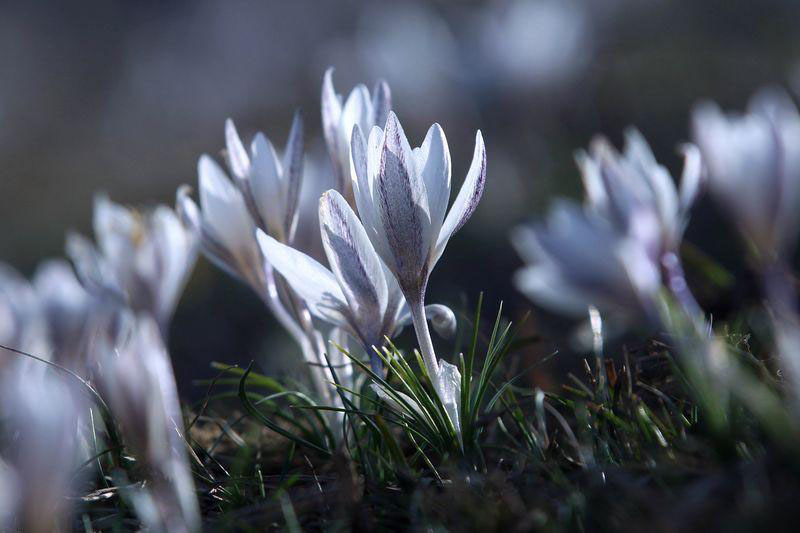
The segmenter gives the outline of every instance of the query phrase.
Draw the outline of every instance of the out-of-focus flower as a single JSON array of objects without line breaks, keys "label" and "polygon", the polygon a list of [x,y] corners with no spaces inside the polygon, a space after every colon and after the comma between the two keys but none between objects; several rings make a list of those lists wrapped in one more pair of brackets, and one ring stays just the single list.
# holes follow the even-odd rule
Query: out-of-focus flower
[{"label": "out-of-focus flower", "polygon": [[[267,259],[306,303],[315,316],[348,332],[360,341],[370,358],[372,369],[379,373],[382,368],[381,360],[372,347],[382,347],[385,338],[398,334],[401,315],[407,314],[404,297],[394,277],[376,252],[357,216],[342,195],[333,189],[323,195],[319,203],[319,216],[323,244],[331,271],[305,254],[281,243],[259,230],[258,240]],[[431,314],[440,321],[447,322],[437,307]]]},{"label": "out-of-focus flower", "polygon": [[97,249],[85,238],[73,234],[68,237],[67,249],[85,286],[91,291],[113,296],[135,311],[150,313],[165,332],[196,258],[196,241],[194,233],[188,229],[171,209],[165,206],[158,206],[152,212],[144,213],[115,204],[102,195],[95,199],[94,218],[94,229],[98,244]]},{"label": "out-of-focus flower", "polygon": [[143,314],[131,321],[132,327],[129,336],[113,349],[108,350],[98,382],[100,390],[122,430],[125,441],[139,461],[144,464],[148,482],[146,490],[139,491],[134,498],[135,510],[145,526],[160,531],[197,531],[200,526],[199,510],[183,437],[184,430],[176,386],[171,364],[157,325],[150,316]]},{"label": "out-of-focus flower", "polygon": [[[585,315],[588,306],[595,306],[601,311],[624,317],[635,315],[657,319],[656,299],[662,284],[658,259],[642,243],[649,241],[620,232],[606,220],[569,202],[561,202],[552,209],[545,225],[525,226],[516,229],[512,234],[512,242],[528,266],[517,272],[515,282],[518,289],[541,305],[563,312]],[[631,222],[638,226],[640,232],[657,235],[660,230],[659,223],[652,211],[645,209],[631,213]]]},{"label": "out-of-focus flower", "polygon": [[391,105],[391,90],[385,81],[378,81],[371,96],[366,86],[362,84],[357,85],[345,100],[335,91],[332,80],[333,68],[329,68],[324,75],[322,90],[321,105],[323,131],[335,174],[334,188],[352,203],[350,143],[353,129],[357,124],[364,131],[368,131],[373,126],[385,124]]},{"label": "out-of-focus flower", "polygon": [[80,283],[70,265],[65,260],[48,260],[38,267],[33,279],[33,285],[42,315],[47,325],[48,338],[50,342],[53,361],[83,374],[89,361],[85,357],[89,350],[91,331],[97,317],[95,313],[99,312],[98,303]]},{"label": "out-of-focus flower", "polygon": [[[64,381],[66,375],[49,372],[43,363],[35,362],[40,366],[14,365],[3,378],[2,409],[4,416],[4,443],[3,457],[7,464],[5,475],[14,488],[13,500],[5,503],[14,516],[1,518],[3,525],[11,529],[38,532],[60,531],[66,528],[71,510],[69,490],[77,464],[78,419],[81,408],[78,394]],[[12,519],[16,527],[10,527]]]},{"label": "out-of-focus flower", "polygon": [[493,82],[522,90],[539,89],[551,89],[559,86],[573,78],[588,62],[592,54],[591,19],[582,3],[563,0],[518,0],[511,2],[488,3],[479,18],[481,22],[479,39],[485,59],[488,63],[486,70],[492,73]]},{"label": "out-of-focus flower", "polygon": [[[46,356],[49,349],[46,339],[46,326],[36,294],[28,281],[10,266],[0,263],[0,343],[8,347],[36,354],[40,356]],[[4,368],[11,362],[21,357],[10,353],[0,349],[0,369]]]},{"label": "out-of-focus flower", "polygon": [[229,167],[236,180],[257,226],[282,242],[292,242],[296,228],[298,217],[298,200],[303,171],[303,124],[301,116],[297,113],[294,119],[282,160],[278,156],[270,140],[262,133],[257,133],[250,146],[250,154],[246,150],[236,130],[232,120],[228,119],[225,126],[227,157]]},{"label": "out-of-focus flower", "polygon": [[182,218],[194,227],[199,236],[201,249],[208,259],[230,274],[246,283],[263,298],[266,290],[265,283],[264,262],[255,238],[256,225],[248,209],[242,192],[232,183],[223,170],[211,157],[203,154],[198,163],[199,189],[200,204],[199,208],[190,197],[188,187],[181,187],[177,192],[177,209]]},{"label": "out-of-focus flower", "polygon": [[679,191],[667,170],[657,162],[644,137],[636,130],[632,128],[626,131],[624,151],[620,154],[605,138],[597,138],[591,144],[588,152],[580,151],[576,158],[582,174],[588,207],[617,226],[624,232],[633,235],[637,233],[636,218],[643,209],[650,210],[659,222],[660,232],[656,234],[649,233],[643,236],[655,240],[645,244],[654,249],[654,253],[676,252],[689,218],[689,212],[700,190],[702,167],[698,149],[690,143],[684,146],[684,167]]},{"label": "out-of-focus flower", "polygon": [[728,211],[759,262],[767,266],[793,250],[800,220],[800,118],[795,105],[785,93],[777,90],[761,90],[751,101],[745,114],[725,114],[714,103],[704,103],[696,108],[692,117],[694,136],[708,170],[708,179],[711,192]]}]

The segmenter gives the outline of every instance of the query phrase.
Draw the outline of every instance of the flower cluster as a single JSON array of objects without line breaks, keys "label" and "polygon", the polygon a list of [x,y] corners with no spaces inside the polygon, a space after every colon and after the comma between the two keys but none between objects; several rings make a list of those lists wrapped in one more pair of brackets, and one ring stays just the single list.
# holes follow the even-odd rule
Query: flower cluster
[{"label": "flower cluster", "polygon": [[[341,420],[342,400],[333,380],[350,391],[356,378],[347,351],[352,341],[368,358],[374,375],[383,376],[383,344],[412,322],[419,340],[424,369],[452,427],[459,430],[460,370],[435,355],[427,322],[444,337],[455,333],[456,317],[444,304],[424,305],[429,276],[449,240],[474,212],[485,185],[486,159],[482,136],[478,132],[473,160],[462,188],[448,212],[451,183],[450,153],[441,127],[433,125],[419,148],[412,149],[392,108],[389,86],[380,81],[371,95],[363,85],[355,87],[345,101],[333,89],[332,70],[326,72],[322,86],[322,121],[336,184],[319,199],[319,225],[328,266],[324,266],[295,246],[304,163],[302,116],[296,113],[283,154],[260,132],[246,146],[231,119],[225,123],[225,170],[208,154],[198,160],[199,204],[192,200],[188,186],[178,188],[175,210],[165,206],[143,211],[112,203],[105,195],[95,197],[93,225],[97,244],[78,234],[69,234],[66,247],[73,266],[61,260],[43,263],[31,284],[8,267],[0,268],[0,341],[6,348],[2,360],[3,379],[9,379],[7,407],[32,420],[23,432],[18,427],[22,419],[12,417],[13,440],[63,441],[63,454],[48,456],[43,446],[31,445],[1,471],[0,492],[12,478],[31,479],[33,484],[13,499],[0,498],[0,516],[6,525],[14,524],[37,531],[60,526],[70,513],[61,496],[70,490],[70,472],[76,458],[92,456],[87,442],[97,442],[97,432],[82,422],[85,413],[103,412],[110,452],[119,459],[117,427],[127,448],[136,458],[147,481],[140,486],[118,479],[143,525],[154,530],[198,531],[200,520],[175,379],[165,344],[170,322],[198,252],[254,290],[301,349],[320,405],[333,408],[332,420]],[[47,363],[89,391],[99,403],[88,409],[71,389],[48,385],[54,378]],[[34,397],[45,388],[58,410],[43,410]],[[36,497],[52,512],[40,517],[32,511]]]}]

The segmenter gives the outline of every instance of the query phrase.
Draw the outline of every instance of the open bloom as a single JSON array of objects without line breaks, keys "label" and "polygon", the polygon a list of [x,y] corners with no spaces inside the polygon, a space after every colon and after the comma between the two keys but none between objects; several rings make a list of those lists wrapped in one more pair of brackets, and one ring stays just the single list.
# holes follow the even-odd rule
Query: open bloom
[{"label": "open bloom", "polygon": [[696,108],[692,117],[694,136],[708,169],[710,191],[728,211],[759,261],[769,263],[791,252],[797,234],[800,212],[797,208],[800,198],[800,114],[788,95],[776,90],[762,90],[752,99],[745,114],[725,114],[714,103],[704,103]]},{"label": "open bloom", "polygon": [[177,390],[170,360],[155,322],[146,314],[130,320],[131,330],[106,352],[98,384],[115,418],[119,422],[126,442],[137,458],[145,464],[149,482],[147,491],[141,491],[133,498],[137,513],[146,526],[161,531],[197,531],[200,523],[199,510],[183,438],[184,431]]},{"label": "open bloom", "polygon": [[359,84],[350,93],[346,100],[336,93],[332,81],[333,68],[329,68],[324,75],[321,104],[323,131],[334,170],[335,179],[334,188],[339,191],[350,201],[352,194],[350,182],[351,171],[350,144],[353,129],[357,124],[363,131],[367,131],[373,126],[384,125],[391,107],[391,91],[386,81],[379,81],[375,86],[372,96],[365,85]]},{"label": "open bloom", "polygon": [[[512,234],[512,242],[528,265],[516,273],[515,283],[519,290],[541,305],[563,312],[585,315],[589,306],[625,318],[635,314],[657,319],[656,299],[661,286],[661,278],[658,259],[643,244],[648,239],[640,239],[619,231],[606,220],[569,202],[561,202],[551,210],[546,224],[519,227]],[[650,210],[641,210],[632,215],[640,231],[654,235],[659,231],[659,224]]]},{"label": "open bloom", "polygon": [[[396,280],[376,252],[365,230],[350,206],[339,192],[330,189],[320,198],[319,215],[323,244],[331,271],[305,254],[281,243],[259,230],[258,240],[267,259],[306,303],[314,316],[346,331],[359,340],[370,355],[372,368],[378,372],[381,368],[380,358],[371,348],[383,346],[384,337],[391,337],[397,333],[407,311],[404,298]],[[455,320],[450,310],[439,306],[430,310],[431,317],[451,317]]]},{"label": "open bloom", "polygon": [[679,191],[666,168],[658,163],[645,139],[637,130],[631,128],[626,131],[624,151],[620,154],[604,137],[597,138],[591,144],[588,152],[580,151],[577,156],[578,165],[582,173],[588,207],[628,233],[635,234],[637,229],[634,223],[637,213],[644,209],[652,211],[660,226],[660,232],[647,236],[656,238],[655,242],[647,243],[662,252],[673,252],[677,250],[689,218],[689,212],[700,190],[702,167],[698,149],[692,144],[683,145],[684,165]]},{"label": "open bloom", "polygon": [[159,206],[149,212],[144,213],[113,203],[102,195],[95,199],[93,223],[98,244],[97,248],[85,238],[75,234],[68,236],[67,251],[73,261],[83,284],[92,292],[114,298],[137,312],[147,312],[156,319],[163,332],[165,331],[196,260],[196,241],[194,233],[185,226],[173,210],[165,206]]}]

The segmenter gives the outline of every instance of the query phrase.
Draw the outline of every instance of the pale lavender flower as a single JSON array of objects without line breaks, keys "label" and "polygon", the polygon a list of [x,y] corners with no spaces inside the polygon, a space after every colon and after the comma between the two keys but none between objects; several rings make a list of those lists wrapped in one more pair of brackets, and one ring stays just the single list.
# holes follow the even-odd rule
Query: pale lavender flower
[{"label": "pale lavender flower", "polygon": [[377,82],[371,96],[367,86],[360,84],[353,88],[346,100],[335,91],[332,80],[333,68],[328,68],[324,76],[322,89],[321,106],[323,131],[334,170],[335,180],[334,186],[352,205],[350,142],[353,129],[357,124],[363,131],[368,131],[373,126],[384,125],[391,107],[391,91],[385,80]]},{"label": "pale lavender flower", "polygon": [[[46,341],[47,325],[42,315],[41,308],[35,292],[29,282],[14,269],[10,266],[0,263],[0,344],[12,348],[46,357],[49,350],[49,345]],[[0,369],[4,368],[22,356],[10,353],[0,348]]]},{"label": "pale lavender flower", "polygon": [[157,321],[163,332],[167,330],[169,322],[196,260],[196,239],[193,231],[186,227],[173,210],[165,206],[159,206],[146,214],[114,203],[103,196],[95,198],[94,229],[98,244],[96,248],[87,239],[75,234],[68,236],[67,249],[84,285],[93,292],[110,296],[135,311],[150,313]]},{"label": "pale lavender flower", "polygon": [[131,321],[131,329],[113,348],[107,351],[98,380],[100,390],[122,430],[124,439],[137,459],[143,463],[148,481],[146,489],[135,493],[134,503],[137,513],[145,526],[160,531],[198,531],[200,526],[199,509],[187,456],[183,423],[175,380],[169,357],[157,325],[149,315],[143,314]]},{"label": "pale lavender flower", "polygon": [[[376,252],[363,226],[343,196],[335,190],[329,190],[319,200],[319,214],[322,239],[330,270],[303,253],[281,243],[259,230],[258,240],[267,259],[306,303],[314,316],[336,327],[343,329],[359,340],[370,357],[372,368],[378,373],[382,367],[381,361],[373,347],[382,347],[385,337],[391,337],[399,332],[401,320],[408,313],[403,295],[394,277]],[[447,314],[441,312],[440,306],[431,310],[431,317],[447,323]]]},{"label": "pale lavender flower", "polygon": [[200,202],[198,207],[190,197],[188,187],[181,187],[177,194],[177,210],[185,222],[192,226],[199,236],[201,249],[206,257],[225,271],[249,285],[258,294],[263,297],[266,290],[266,280],[263,258],[255,240],[256,225],[248,209],[242,192],[233,184],[220,166],[210,156],[202,155],[198,163],[199,189]]},{"label": "pale lavender flower", "polygon": [[[662,266],[666,276],[666,284],[687,313],[700,323],[703,313],[690,291],[683,272],[679,251],[684,231],[688,223],[690,210],[700,191],[703,173],[699,150],[689,143],[683,146],[684,166],[679,190],[666,168],[658,163],[643,136],[636,129],[630,128],[625,132],[625,148],[621,154],[603,137],[596,138],[591,144],[588,152],[580,151],[576,157],[585,188],[587,208],[604,218],[629,237],[639,239],[642,245]],[[658,221],[658,231],[654,232],[650,226],[640,224],[643,211],[649,211],[650,219]]]},{"label": "pale lavender flower", "polygon": [[[648,241],[621,232],[605,219],[570,202],[561,202],[551,210],[546,224],[519,227],[512,234],[512,243],[528,265],[515,274],[515,284],[519,290],[541,305],[562,312],[585,316],[590,305],[602,311],[624,318],[645,316],[657,321],[657,298],[662,284],[658,257],[653,255],[643,243]],[[656,235],[659,231],[659,224],[651,211],[645,209],[631,214],[632,220],[639,228],[640,232]]]},{"label": "pale lavender flower", "polygon": [[103,307],[82,285],[67,261],[59,259],[46,261],[39,265],[33,279],[33,285],[43,318],[47,325],[47,330],[53,361],[80,373],[84,374],[90,362],[87,358],[93,327],[98,324],[99,314],[103,314]]},{"label": "pale lavender flower", "polygon": [[692,144],[683,145],[684,161],[683,172],[679,190],[675,184],[667,169],[658,163],[645,139],[637,130],[631,128],[626,131],[624,151],[620,153],[603,137],[596,138],[591,144],[588,152],[580,151],[576,158],[582,174],[588,207],[613,223],[626,233],[635,234],[637,229],[632,219],[643,209],[651,210],[660,224],[660,233],[646,236],[656,238],[655,242],[645,243],[661,253],[677,251],[689,218],[689,212],[700,190],[702,171],[699,150]]},{"label": "pale lavender flower", "polygon": [[78,393],[70,388],[65,375],[53,373],[42,363],[36,362],[37,367],[20,364],[13,365],[3,377],[2,409],[4,417],[5,446],[2,455],[6,463],[4,475],[16,489],[4,506],[13,516],[0,517],[6,528],[35,532],[59,531],[67,528],[72,506],[69,498],[74,472],[78,465],[78,417],[83,408]]},{"label": "pale lavender flower", "polygon": [[789,254],[794,248],[800,216],[800,114],[788,95],[778,90],[761,90],[751,101],[745,113],[723,113],[715,103],[704,103],[696,108],[692,117],[694,136],[708,170],[709,187],[714,197],[726,208],[759,262],[768,265]]},{"label": "pale lavender flower", "polygon": [[278,156],[270,140],[262,133],[257,133],[250,145],[249,153],[245,148],[231,119],[227,119],[225,127],[227,162],[257,226],[282,242],[292,242],[296,228],[298,217],[298,203],[303,171],[303,124],[301,116],[297,113],[294,119],[282,160]]},{"label": "pale lavender flower", "polygon": [[[268,232],[276,228],[261,217],[258,204],[266,201],[283,202],[285,197],[264,197],[257,200],[252,196],[257,190],[259,195],[266,194],[252,184],[265,177],[257,173],[256,162],[263,158],[263,148],[254,147],[255,152],[249,156],[241,149],[236,148],[235,132],[229,126],[229,158],[236,173],[244,177],[232,182],[221,167],[210,156],[202,155],[198,163],[200,206],[190,199],[188,187],[181,187],[177,194],[177,211],[186,224],[199,236],[201,250],[208,259],[233,276],[247,284],[262,299],[279,322],[301,348],[306,362],[313,366],[310,371],[320,397],[335,401],[326,382],[330,380],[323,356],[325,349],[323,337],[314,327],[310,314],[301,299],[282,289],[283,281],[277,278],[270,263],[266,260],[256,239],[256,230]],[[271,236],[281,239],[290,238],[296,217],[296,199],[295,208],[275,207],[268,211],[274,214],[265,217],[292,221]],[[299,141],[290,141],[289,145],[298,148]],[[286,218],[274,216],[276,212],[285,214]],[[288,174],[280,179],[282,184],[289,178]],[[245,157],[250,158],[249,166],[244,164]],[[301,175],[295,174],[292,179],[299,180]]]},{"label": "pale lavender flower", "polygon": [[352,134],[353,187],[361,220],[376,251],[394,275],[409,305],[428,370],[432,378],[439,372],[423,311],[425,291],[430,273],[451,237],[471,216],[478,204],[484,188],[486,168],[486,156],[481,132],[477,133],[473,159],[463,185],[448,213],[451,182],[451,169],[449,148],[442,129],[436,124],[430,128],[421,147],[412,150],[395,114],[390,111],[385,130],[373,127],[366,142],[359,126],[355,127]]}]

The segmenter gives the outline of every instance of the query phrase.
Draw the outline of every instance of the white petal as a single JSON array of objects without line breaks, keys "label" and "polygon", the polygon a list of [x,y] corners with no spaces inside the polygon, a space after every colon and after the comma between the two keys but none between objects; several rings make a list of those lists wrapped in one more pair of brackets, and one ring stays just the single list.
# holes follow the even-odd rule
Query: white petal
[{"label": "white petal", "polygon": [[421,147],[414,150],[417,170],[421,176],[425,184],[430,212],[432,234],[437,236],[443,222],[449,202],[451,183],[451,164],[449,148],[444,133],[438,124],[434,124],[429,130]]},{"label": "white petal", "polygon": [[703,174],[702,161],[699,149],[694,144],[688,143],[681,147],[684,157],[684,165],[680,185],[680,201],[681,209],[685,212],[689,210],[694,203],[699,193],[701,187]]},{"label": "white petal", "polygon": [[429,271],[428,267],[431,247],[430,222],[425,185],[415,168],[414,157],[402,128],[394,113],[390,113],[384,136],[384,141],[380,157],[380,170],[374,185],[376,189],[373,194],[394,262],[387,262],[394,272],[403,290],[408,291],[421,289]]},{"label": "white petal", "polygon": [[284,241],[285,201],[285,196],[281,181],[281,175],[282,171],[280,163],[272,143],[262,134],[258,133],[251,144],[252,162],[252,171],[250,177],[250,183],[254,201],[262,220],[266,223],[269,233]]},{"label": "white petal", "polygon": [[298,209],[300,189],[303,175],[303,123],[302,116],[298,111],[294,117],[284,155],[282,180],[284,189],[285,207],[284,205],[285,215],[284,225],[288,240],[290,243],[293,239],[298,219],[299,210]]},{"label": "white petal", "polygon": [[230,169],[235,176],[240,179],[245,179],[249,173],[250,165],[250,161],[246,150],[240,138],[232,120],[228,118],[225,124],[225,131],[227,158]]},{"label": "white petal", "polygon": [[476,141],[473,159],[465,180],[443,224],[437,240],[433,261],[434,265],[441,256],[448,241],[466,222],[476,209],[482,195],[485,184],[486,172],[486,152],[482,135],[479,130],[476,135]]},{"label": "white petal", "polygon": [[385,81],[381,80],[377,82],[373,91],[372,102],[372,110],[371,125],[377,125],[382,127],[385,124],[392,106],[391,91],[389,86]]},{"label": "white petal", "polygon": [[332,80],[332,74],[334,69],[331,67],[326,70],[323,80],[321,102],[321,110],[324,135],[329,148],[334,153],[336,152],[337,140],[337,133],[340,121],[342,110],[342,106],[340,98],[335,91]]},{"label": "white petal", "polygon": [[303,253],[279,242],[259,229],[257,233],[258,242],[267,261],[283,276],[298,295],[305,301],[314,315],[332,324],[345,327],[348,325],[343,313],[347,305],[344,295],[334,275],[317,261]]},{"label": "white petal", "polygon": [[[324,246],[329,263],[350,306],[359,329],[367,328],[372,331],[360,331],[380,338],[383,318],[387,306],[388,290],[381,261],[369,240],[365,230],[345,199],[336,190],[329,190],[320,199],[319,210],[320,228]],[[381,338],[367,339],[372,342],[380,342]]]},{"label": "white petal", "polygon": [[255,247],[253,240],[255,228],[240,191],[233,185],[218,164],[207,155],[202,155],[198,163],[199,185],[200,202],[204,223],[218,241],[235,255],[246,253]]}]

